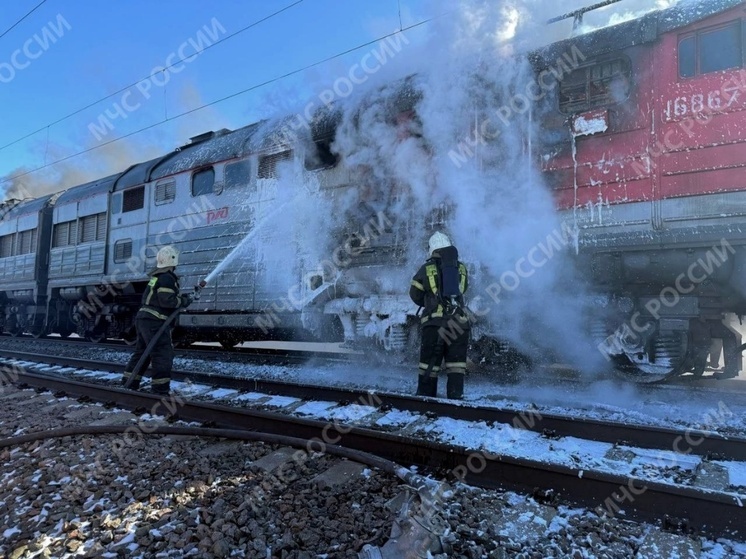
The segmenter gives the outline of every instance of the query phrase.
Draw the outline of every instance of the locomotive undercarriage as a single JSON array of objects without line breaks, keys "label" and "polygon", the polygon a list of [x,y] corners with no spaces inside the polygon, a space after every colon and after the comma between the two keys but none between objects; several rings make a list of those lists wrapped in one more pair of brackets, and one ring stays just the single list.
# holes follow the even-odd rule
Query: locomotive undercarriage
[{"label": "locomotive undercarriage", "polygon": [[6,332],[15,337],[25,333],[31,334],[36,338],[44,335],[45,306],[43,296],[36,301],[32,290],[10,292],[10,296],[3,294],[0,315],[0,331]]},{"label": "locomotive undercarriage", "polygon": [[387,352],[402,352],[409,348],[413,330],[417,330],[417,318],[411,315],[412,304],[408,296],[396,295],[381,295],[365,297],[350,297],[335,299],[324,305],[324,314],[337,316],[341,325],[345,344],[349,347],[379,346]]},{"label": "locomotive undercarriage", "polygon": [[81,287],[54,289],[48,311],[48,319],[44,329],[45,334],[58,334],[64,338],[74,333],[90,341],[101,342],[108,338],[124,339],[129,342],[134,341],[134,316],[139,306],[139,296],[130,289],[125,292],[116,291],[110,287],[104,286]]},{"label": "locomotive undercarriage", "polygon": [[657,382],[685,374],[702,376],[707,368],[723,370],[716,373],[723,378],[735,376],[742,370],[741,347],[741,334],[732,324],[734,317],[744,315],[744,298],[740,291],[739,270],[745,255],[728,246],[732,252],[701,248],[599,253],[591,258],[595,279],[609,295],[602,306],[606,309],[589,320],[591,334],[599,351],[622,377],[642,383]]},{"label": "locomotive undercarriage", "polygon": [[741,334],[724,321],[723,316],[707,315],[693,317],[679,316],[662,316],[658,318],[635,310],[615,330],[612,323],[597,320],[592,324],[593,335],[600,353],[613,364],[616,372],[623,377],[636,382],[648,383],[657,382],[688,373],[701,377],[708,366],[715,368],[719,366],[722,354],[724,368],[722,372],[725,376],[735,376],[741,369]]}]

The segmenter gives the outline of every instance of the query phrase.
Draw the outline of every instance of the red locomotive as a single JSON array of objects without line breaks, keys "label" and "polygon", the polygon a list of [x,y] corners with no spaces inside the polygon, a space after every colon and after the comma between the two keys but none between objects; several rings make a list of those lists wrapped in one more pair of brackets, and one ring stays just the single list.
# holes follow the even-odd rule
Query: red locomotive
[{"label": "red locomotive", "polygon": [[735,376],[741,369],[741,337],[724,319],[727,313],[746,315],[746,36],[746,5],[743,1],[716,0],[691,2],[555,44],[538,54],[534,63],[537,69],[547,68],[565,52],[575,52],[576,67],[563,67],[555,102],[562,116],[549,117],[545,128],[555,133],[556,143],[544,146],[542,167],[567,221],[578,227],[580,264],[607,293],[613,293],[608,314],[594,325],[594,333],[603,341],[599,348],[637,381],[655,381],[689,372],[701,376],[711,356],[717,362],[717,343],[722,343],[725,369],[720,377]]}]

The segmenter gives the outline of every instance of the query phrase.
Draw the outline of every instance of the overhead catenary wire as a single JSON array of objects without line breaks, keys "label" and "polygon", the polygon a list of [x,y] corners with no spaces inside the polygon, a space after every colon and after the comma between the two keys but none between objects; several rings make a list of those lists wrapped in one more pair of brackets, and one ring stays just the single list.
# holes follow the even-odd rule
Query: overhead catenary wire
[{"label": "overhead catenary wire", "polygon": [[1,34],[0,35],[0,40],[8,33],[44,4],[48,0],[43,0],[33,8]]},{"label": "overhead catenary wire", "polygon": [[0,180],[0,185],[40,171],[44,169],[85,154],[169,122],[257,89],[307,70],[374,44],[403,32],[419,27],[452,12],[446,12],[437,16],[419,22],[402,29],[393,32],[305,66],[267,80],[221,98],[199,106],[155,123],[151,124],[98,145],[75,153],[39,167]]},{"label": "overhead catenary wire", "polygon": [[[0,147],[0,151],[12,146],[42,131],[46,128],[60,123],[114,96],[124,92],[130,88],[144,81],[152,78],[156,75],[166,71],[173,67],[186,61],[195,55],[190,55],[176,61],[164,68],[160,68],[148,75],[135,81],[70,113],[63,116],[58,119]],[[302,3],[305,0],[298,0],[293,3],[286,6],[226,36],[211,44],[204,47],[200,52],[200,54],[278,15],[289,9]]]}]

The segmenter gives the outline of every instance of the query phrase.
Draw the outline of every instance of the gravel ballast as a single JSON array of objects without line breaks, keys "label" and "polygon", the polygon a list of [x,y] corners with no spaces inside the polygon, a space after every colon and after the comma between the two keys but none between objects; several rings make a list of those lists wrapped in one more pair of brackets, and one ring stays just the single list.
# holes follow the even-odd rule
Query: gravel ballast
[{"label": "gravel ballast", "polygon": [[[13,559],[32,557],[173,557],[328,558],[357,557],[365,547],[385,547],[397,516],[403,527],[412,524],[411,518],[434,513],[443,545],[438,557],[605,558],[647,557],[646,548],[660,549],[660,542],[669,536],[652,526],[613,519],[602,520],[594,513],[562,506],[546,506],[524,496],[456,485],[439,494],[434,506],[423,509],[420,497],[396,478],[362,467],[350,483],[320,484],[318,478],[342,460],[317,453],[283,467],[282,474],[257,467],[263,458],[283,450],[266,444],[172,436],[122,436],[102,435],[69,437],[35,442],[0,450],[0,553]],[[139,418],[119,410],[6,386],[0,394],[0,437],[5,438],[53,428],[108,423],[149,425],[162,420],[145,415]],[[681,557],[746,557],[746,545],[669,535],[682,551]],[[410,499],[409,513],[400,516],[402,497]]]}]

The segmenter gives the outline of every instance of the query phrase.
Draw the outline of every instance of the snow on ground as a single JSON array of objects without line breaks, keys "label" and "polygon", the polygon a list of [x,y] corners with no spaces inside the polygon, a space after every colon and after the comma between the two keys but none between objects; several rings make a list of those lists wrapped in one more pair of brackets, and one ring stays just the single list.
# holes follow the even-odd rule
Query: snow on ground
[{"label": "snow on ground", "polygon": [[[646,479],[686,485],[692,476],[686,476],[701,464],[700,457],[653,451],[581,440],[568,437],[557,440],[543,438],[539,434],[502,425],[476,424],[445,418],[432,421],[416,413],[391,410],[382,415],[372,408],[358,404],[339,406],[326,402],[310,401],[297,406],[294,413],[318,419],[337,420],[352,424],[362,424],[369,420],[382,427],[405,428],[414,436],[433,438],[496,454],[529,457],[576,468],[581,476],[584,470],[593,469]],[[684,423],[705,425],[720,401],[699,391],[695,396],[678,389],[652,390],[610,381],[599,381],[582,385],[558,382],[556,386],[539,385],[530,381],[512,385],[497,384],[482,376],[473,375],[467,381],[467,402],[474,404],[496,406],[525,410],[529,402],[540,412],[582,415],[633,422],[680,426]],[[189,367],[177,360],[176,368],[214,371],[218,368],[221,373],[284,380],[292,379],[304,382],[405,393],[414,392],[417,371],[404,372],[394,367],[374,369],[353,364],[312,364],[302,367],[261,366],[188,360]],[[567,509],[548,521],[533,513],[518,517],[512,522],[503,522],[501,528],[509,539],[518,541],[529,525],[536,525],[542,533],[558,532],[565,528],[571,518],[582,518],[581,523],[592,517],[585,511]],[[256,393],[238,394],[234,391],[184,383],[174,383],[175,388],[206,398],[225,398],[236,401],[255,402],[264,406],[277,407],[298,404],[298,399]],[[746,557],[746,544],[722,540],[716,541],[702,540],[700,558]],[[732,491],[746,501],[746,463],[715,462],[728,470]],[[728,425],[743,423],[741,398],[735,395],[723,402],[734,415],[726,417]],[[626,459],[613,456],[612,449],[628,454]],[[526,497],[516,496],[516,508],[527,501]],[[440,389],[446,388],[443,378]],[[721,426],[711,425],[714,431]]]},{"label": "snow on ground", "polygon": [[[693,389],[681,386],[650,387],[613,379],[590,379],[586,382],[562,380],[558,374],[556,383],[547,383],[547,374],[523,373],[519,383],[507,384],[502,374],[489,375],[481,373],[466,376],[465,401],[475,405],[520,411],[532,404],[539,413],[592,418],[618,422],[679,428],[702,428],[727,435],[746,436],[746,393],[735,393],[725,396],[717,390],[718,382],[712,381],[713,388]],[[313,360],[301,366],[259,365],[239,362],[236,354],[224,354],[212,360],[176,357],[174,364],[175,369],[217,374],[371,390],[413,395],[416,389],[417,373],[416,366],[406,367],[372,363],[369,357],[347,363],[335,363]],[[86,348],[84,357],[115,363],[126,363],[131,352]],[[93,372],[90,376],[109,380],[120,376]],[[173,384],[187,394],[194,394],[189,385]],[[445,378],[440,378],[439,394],[445,395]]]}]

